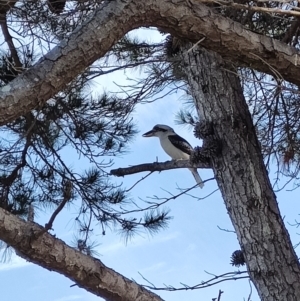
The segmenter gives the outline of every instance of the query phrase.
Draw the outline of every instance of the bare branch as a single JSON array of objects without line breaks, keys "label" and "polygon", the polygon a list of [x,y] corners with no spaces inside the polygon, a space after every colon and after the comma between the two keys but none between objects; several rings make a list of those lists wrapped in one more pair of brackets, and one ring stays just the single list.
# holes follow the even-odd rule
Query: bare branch
[{"label": "bare branch", "polygon": [[219,290],[218,297],[216,298],[211,299],[214,301],[220,301],[221,300],[221,296],[223,292],[224,293],[223,291]]},{"label": "bare branch", "polygon": [[133,166],[125,168],[120,168],[111,170],[110,173],[111,174],[118,177],[123,177],[123,176],[147,171],[151,172],[167,170],[181,168],[190,168],[194,167],[204,169],[211,168],[210,164],[206,163],[200,163],[196,165],[195,164],[191,164],[189,160],[170,160],[172,161],[161,162],[147,163]]},{"label": "bare branch", "polygon": [[217,225],[217,228],[222,231],[232,233],[237,233],[235,231],[227,229],[221,228],[221,227]]},{"label": "bare branch", "polygon": [[[151,285],[141,285],[144,287],[148,288],[152,290],[167,291],[181,291],[201,289],[209,287],[225,281],[239,280],[242,279],[249,279],[248,272],[246,271],[238,271],[234,272],[230,272],[219,275],[214,275],[210,273],[207,273],[214,276],[210,279],[206,281],[202,281],[200,282],[202,283],[191,286],[186,284],[181,283],[182,287],[175,287],[171,285],[167,285],[164,287],[158,287],[156,286],[147,279],[141,274],[139,273],[144,280],[150,284]],[[242,274],[246,274],[246,276],[239,276]]]},{"label": "bare branch", "polygon": [[153,173],[151,172],[148,173],[148,174],[140,179],[129,188],[125,190],[125,192],[129,192],[131,190],[139,183],[145,179]]},{"label": "bare branch", "polygon": [[[181,189],[180,187],[180,193],[176,194],[172,194],[172,193],[163,189],[163,190],[171,195],[171,197],[159,197],[155,196],[147,198],[151,199],[156,201],[146,201],[144,202],[150,205],[144,208],[143,208],[139,206],[135,203],[133,203],[138,209],[129,210],[125,210],[125,209],[121,212],[120,213],[124,215],[127,214],[136,212],[140,212],[152,210],[156,209],[160,207],[170,201],[178,198],[185,195],[191,196],[192,195],[188,194],[188,192],[198,187],[198,184],[195,184],[195,185],[191,187],[186,189]],[[207,198],[215,192],[219,190],[217,189],[212,192],[208,194],[203,197],[196,197],[192,196],[192,197],[197,199],[198,201],[203,200]],[[204,181],[203,182],[205,183],[209,181],[213,180],[216,178],[211,178]]]},{"label": "bare branch", "polygon": [[252,291],[252,289],[251,280],[249,279],[250,292],[249,293],[247,301],[251,301]]},{"label": "bare branch", "polygon": [[222,293],[224,292],[220,290],[219,289],[218,300],[219,301],[220,301]]}]

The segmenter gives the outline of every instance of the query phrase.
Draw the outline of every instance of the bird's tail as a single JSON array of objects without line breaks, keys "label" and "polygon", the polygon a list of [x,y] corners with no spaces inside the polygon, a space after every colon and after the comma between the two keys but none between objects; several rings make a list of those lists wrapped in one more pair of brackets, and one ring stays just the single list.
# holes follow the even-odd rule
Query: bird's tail
[{"label": "bird's tail", "polygon": [[189,169],[194,177],[200,188],[203,188],[204,186],[203,180],[201,178],[196,168],[189,168]]}]

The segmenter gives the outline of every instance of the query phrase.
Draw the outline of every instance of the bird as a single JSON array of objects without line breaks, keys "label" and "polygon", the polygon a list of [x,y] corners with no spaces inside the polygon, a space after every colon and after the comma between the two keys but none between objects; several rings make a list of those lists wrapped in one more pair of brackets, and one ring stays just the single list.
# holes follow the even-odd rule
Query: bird
[{"label": "bird", "polygon": [[[189,159],[191,154],[193,150],[192,146],[183,138],[176,133],[172,127],[162,124],[158,124],[153,127],[153,129],[147,132],[142,135],[144,137],[157,137],[160,139],[160,143],[164,151],[174,160],[185,160]],[[203,188],[204,184],[196,168],[189,168],[189,169],[194,177],[200,188]]]}]

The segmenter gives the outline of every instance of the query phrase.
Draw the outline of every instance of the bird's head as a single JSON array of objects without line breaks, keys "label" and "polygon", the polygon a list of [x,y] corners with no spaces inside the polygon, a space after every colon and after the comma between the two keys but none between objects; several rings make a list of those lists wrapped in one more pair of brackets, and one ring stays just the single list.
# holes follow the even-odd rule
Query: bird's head
[{"label": "bird's head", "polygon": [[144,137],[161,137],[167,134],[170,134],[175,133],[173,129],[166,125],[158,124],[154,126],[153,129],[147,132],[142,135]]}]

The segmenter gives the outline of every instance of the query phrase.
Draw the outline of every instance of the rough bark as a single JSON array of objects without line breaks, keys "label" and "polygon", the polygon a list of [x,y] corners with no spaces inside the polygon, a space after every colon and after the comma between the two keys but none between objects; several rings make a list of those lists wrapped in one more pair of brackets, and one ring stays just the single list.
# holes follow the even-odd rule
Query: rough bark
[{"label": "rough bark", "polygon": [[31,222],[26,222],[15,216],[0,208],[0,225],[1,239],[16,249],[18,254],[27,260],[52,271],[56,271],[74,281],[77,285],[106,300],[115,301],[164,301],[159,296],[149,291],[104,265],[101,261],[83,254],[68,246],[64,242],[45,232],[43,227]]},{"label": "rough bark", "polygon": [[177,36],[196,42],[205,37],[202,45],[211,50],[218,52],[226,58],[233,61],[238,65],[249,66],[260,71],[272,74],[272,67],[276,70],[288,81],[300,85],[300,77],[298,76],[300,68],[300,59],[296,50],[285,44],[267,37],[250,32],[241,25],[221,16],[214,14],[209,8],[195,0],[184,1],[178,0],[171,0],[167,1],[155,0],[144,1],[138,0],[116,0],[114,1],[107,1],[79,28],[73,32],[67,40],[63,41],[38,62],[35,66],[31,68],[8,85],[2,88],[0,92],[0,125],[12,120],[44,103],[63,88],[82,71],[106,53],[111,47],[115,43],[130,30],[143,26],[157,26]]},{"label": "rough bark", "polygon": [[214,53],[210,53],[202,48],[189,53],[185,52],[183,56],[184,66],[200,119],[212,122],[215,134],[222,144],[222,152],[220,156],[212,158],[213,170],[219,187],[222,193],[227,210],[235,229],[240,245],[245,257],[248,270],[251,278],[260,296],[262,301],[294,301],[299,300],[300,292],[300,271],[299,262],[280,214],[275,195],[272,189],[262,157],[254,126],[243,95],[239,79],[232,74],[223,70],[224,62],[220,56]]}]

